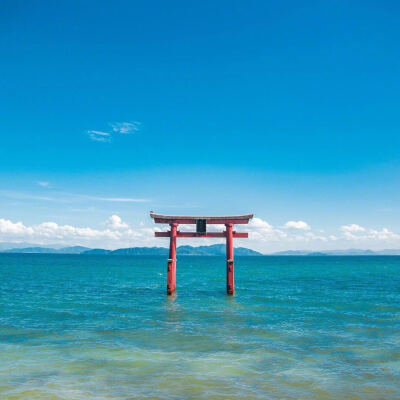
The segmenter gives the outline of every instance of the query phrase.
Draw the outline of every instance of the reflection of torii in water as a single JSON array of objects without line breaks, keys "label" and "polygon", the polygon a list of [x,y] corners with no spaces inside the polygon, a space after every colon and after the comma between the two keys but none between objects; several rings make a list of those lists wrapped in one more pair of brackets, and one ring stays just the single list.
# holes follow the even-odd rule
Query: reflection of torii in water
[{"label": "reflection of torii in water", "polygon": [[[151,210],[150,215],[156,223],[170,224],[171,230],[166,232],[155,232],[155,237],[170,237],[170,242],[169,257],[167,265],[167,294],[171,294],[175,292],[176,288],[176,237],[188,238],[191,237],[200,238],[219,238],[226,237],[226,264],[227,294],[234,294],[234,270],[233,247],[233,238],[248,238],[248,233],[237,232],[233,231],[233,224],[248,224],[249,220],[253,218],[253,214],[234,216],[172,216],[156,214]],[[227,230],[223,232],[207,232],[207,224],[224,224]],[[196,224],[196,232],[181,232],[177,230],[178,224]]]}]

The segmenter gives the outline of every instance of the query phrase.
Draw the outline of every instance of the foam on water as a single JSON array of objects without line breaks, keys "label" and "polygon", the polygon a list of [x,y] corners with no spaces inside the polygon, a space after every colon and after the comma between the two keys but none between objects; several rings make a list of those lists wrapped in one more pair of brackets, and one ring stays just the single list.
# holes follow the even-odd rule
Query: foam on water
[{"label": "foam on water", "polygon": [[178,264],[178,294],[174,297],[165,296],[165,259],[161,257],[30,255],[0,255],[0,399],[11,399],[240,399],[395,399],[400,397],[400,257],[238,257],[235,265],[237,294],[231,298],[225,295],[224,258],[210,257],[180,257]]}]

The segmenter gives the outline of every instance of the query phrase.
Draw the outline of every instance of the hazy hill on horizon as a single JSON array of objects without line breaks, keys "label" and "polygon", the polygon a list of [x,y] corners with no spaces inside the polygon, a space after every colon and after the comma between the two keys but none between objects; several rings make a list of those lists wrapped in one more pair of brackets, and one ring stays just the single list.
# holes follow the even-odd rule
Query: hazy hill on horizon
[{"label": "hazy hill on horizon", "polygon": [[[138,247],[124,248],[113,250],[101,249],[103,248],[92,249],[81,246],[75,246],[59,248],[58,249],[38,246],[30,246],[32,247],[4,249],[0,252],[5,253],[39,254],[66,254],[107,255],[105,254],[114,255],[168,255],[170,249],[162,247]],[[216,244],[208,246],[200,246],[196,247],[186,245],[177,247],[177,251],[178,255],[202,255],[206,256],[219,255],[225,255],[225,244]],[[243,247],[235,247],[235,255],[258,256],[263,255],[262,253]]]},{"label": "hazy hill on horizon", "polygon": [[86,247],[80,246],[74,246],[57,248],[37,246],[33,246],[31,247],[15,248],[7,249],[0,251],[3,253],[23,253],[40,254],[38,253],[47,254],[81,254],[86,251],[91,249]]},{"label": "hazy hill on horizon", "polygon": [[383,255],[400,255],[400,249],[385,249],[381,250],[359,249],[339,249],[337,250],[323,250],[319,251],[303,250],[293,250],[281,251],[267,254],[273,256],[349,256],[354,255],[352,256]]},{"label": "hazy hill on horizon", "polygon": [[[83,252],[83,254],[100,254],[123,255],[168,255],[170,249],[161,247],[133,247],[131,248],[125,248],[114,250],[94,249]],[[226,249],[225,244],[213,244],[215,245],[203,246],[195,246],[183,245],[177,247],[177,255],[201,255],[206,256],[225,255]],[[262,253],[243,247],[239,247],[235,248],[235,255],[258,256],[263,255]]]},{"label": "hazy hill on horizon", "polygon": [[[134,247],[111,250],[100,248],[90,248],[82,246],[54,247],[44,246],[31,244],[26,247],[11,247],[13,243],[0,243],[0,253],[41,254],[75,254],[98,255],[158,255],[167,256],[169,252],[168,248],[162,247]],[[393,256],[400,255],[400,249],[386,249],[373,251],[369,249],[346,249],[313,251],[311,250],[289,250],[270,253],[266,254],[244,247],[235,247],[235,255],[240,256],[363,256],[384,255]],[[225,244],[215,244],[206,246],[197,246],[183,245],[177,247],[177,255],[183,255],[210,256],[219,256],[225,255],[226,249]],[[6,248],[8,244],[11,248]]]}]

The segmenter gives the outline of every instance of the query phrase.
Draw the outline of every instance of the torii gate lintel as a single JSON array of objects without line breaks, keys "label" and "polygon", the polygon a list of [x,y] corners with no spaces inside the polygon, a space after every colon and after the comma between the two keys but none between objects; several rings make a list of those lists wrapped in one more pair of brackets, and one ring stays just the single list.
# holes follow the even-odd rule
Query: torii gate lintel
[{"label": "torii gate lintel", "polygon": [[[233,231],[234,224],[247,224],[254,214],[248,214],[236,216],[172,216],[157,214],[151,211],[150,215],[154,220],[155,223],[162,223],[170,225],[170,231],[164,232],[155,232],[155,237],[170,237],[169,258],[167,264],[167,294],[170,295],[176,291],[176,242],[178,237],[185,238],[189,238],[193,237],[198,238],[226,238],[226,275],[227,293],[231,295],[234,294],[234,267],[233,244],[233,238],[248,238],[248,233]],[[225,224],[226,230],[222,232],[207,232],[206,226],[209,224]],[[178,231],[179,224],[196,224],[196,232],[184,232]]]}]

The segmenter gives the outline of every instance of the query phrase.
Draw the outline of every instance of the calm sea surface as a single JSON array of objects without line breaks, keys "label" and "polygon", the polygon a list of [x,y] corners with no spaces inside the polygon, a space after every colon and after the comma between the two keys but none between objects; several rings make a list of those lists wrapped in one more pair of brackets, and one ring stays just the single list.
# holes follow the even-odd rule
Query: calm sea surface
[{"label": "calm sea surface", "polygon": [[233,298],[225,296],[225,261],[218,257],[179,257],[177,277],[178,293],[174,299],[166,296],[166,257],[87,256],[59,255],[0,255],[0,399],[314,399],[400,399],[400,257],[236,257],[236,294]]}]

